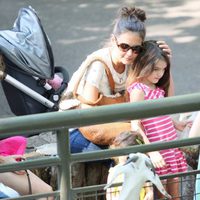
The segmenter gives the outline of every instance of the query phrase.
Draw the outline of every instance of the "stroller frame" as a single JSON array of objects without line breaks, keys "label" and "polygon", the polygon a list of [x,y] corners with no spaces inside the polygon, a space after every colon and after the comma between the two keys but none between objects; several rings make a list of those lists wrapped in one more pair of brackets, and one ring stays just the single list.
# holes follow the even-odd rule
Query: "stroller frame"
[{"label": "stroller frame", "polygon": [[[11,110],[17,116],[30,114],[41,113],[48,111],[58,111],[58,102],[63,91],[67,86],[69,75],[66,69],[62,67],[55,67],[53,55],[49,39],[43,29],[42,25],[38,16],[33,8],[21,8],[12,30],[0,31],[0,80],[2,80],[2,86]],[[56,72],[62,75],[63,80],[59,89],[55,90],[46,80],[53,79]],[[26,45],[21,45],[17,40],[21,40],[22,36],[24,36],[24,40],[22,43],[26,42],[30,38],[37,41],[30,42],[28,41]],[[32,51],[28,52],[30,43],[32,45],[30,49],[36,48]],[[16,38],[12,38],[15,33]],[[22,106],[26,106],[26,108],[22,108]],[[27,49],[22,49],[26,46]],[[24,30],[28,32],[23,33]],[[34,31],[31,29],[35,28]],[[10,34],[11,31],[13,34]],[[30,33],[30,35],[26,35]],[[20,35],[18,39],[18,35]]]}]

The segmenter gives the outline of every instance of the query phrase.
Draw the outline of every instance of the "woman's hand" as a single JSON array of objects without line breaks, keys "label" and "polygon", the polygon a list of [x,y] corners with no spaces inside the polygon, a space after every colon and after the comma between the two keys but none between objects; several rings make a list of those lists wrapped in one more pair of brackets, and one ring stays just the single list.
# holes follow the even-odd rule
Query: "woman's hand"
[{"label": "woman's hand", "polygon": [[162,50],[167,53],[170,58],[172,57],[172,51],[169,46],[165,41],[157,41],[157,43]]},{"label": "woman's hand", "polygon": [[153,151],[155,152],[151,152],[147,153],[149,156],[154,167],[156,168],[160,168],[165,166],[166,164],[162,156],[158,151]]}]

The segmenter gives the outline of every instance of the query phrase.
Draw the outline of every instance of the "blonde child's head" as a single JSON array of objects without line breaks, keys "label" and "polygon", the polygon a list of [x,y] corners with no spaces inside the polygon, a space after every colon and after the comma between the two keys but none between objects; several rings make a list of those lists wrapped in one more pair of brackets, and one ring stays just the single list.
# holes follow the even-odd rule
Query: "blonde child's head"
[{"label": "blonde child's head", "polygon": [[[135,145],[141,144],[143,143],[141,135],[138,132],[134,131],[126,131],[128,132],[123,132],[118,135],[114,140],[110,146],[110,149],[122,148]],[[121,156],[119,157],[115,157],[113,158],[116,164],[118,164],[120,160],[121,157],[122,159],[126,160],[127,156]]]}]

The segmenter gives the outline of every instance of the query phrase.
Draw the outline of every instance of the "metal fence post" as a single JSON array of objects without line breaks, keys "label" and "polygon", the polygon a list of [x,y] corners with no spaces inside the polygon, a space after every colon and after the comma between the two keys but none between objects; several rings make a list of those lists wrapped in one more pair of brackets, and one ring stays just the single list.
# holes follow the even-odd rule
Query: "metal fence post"
[{"label": "metal fence post", "polygon": [[71,157],[69,145],[69,140],[68,129],[64,128],[57,131],[57,142],[58,154],[61,160],[61,166],[59,166],[60,168],[60,200],[70,200],[72,199],[71,184],[71,172],[70,167],[71,169],[70,157]]}]

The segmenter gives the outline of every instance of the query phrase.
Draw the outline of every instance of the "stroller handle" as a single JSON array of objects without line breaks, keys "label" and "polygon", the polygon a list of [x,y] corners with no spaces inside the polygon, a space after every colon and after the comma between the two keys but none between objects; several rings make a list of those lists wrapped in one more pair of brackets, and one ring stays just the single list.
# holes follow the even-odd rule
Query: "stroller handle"
[{"label": "stroller handle", "polygon": [[47,99],[30,88],[25,85],[14,78],[7,74],[8,75],[6,75],[4,80],[20,90],[21,91],[30,96],[34,99],[41,103],[47,107],[49,108],[53,108],[57,106],[52,102]]}]

